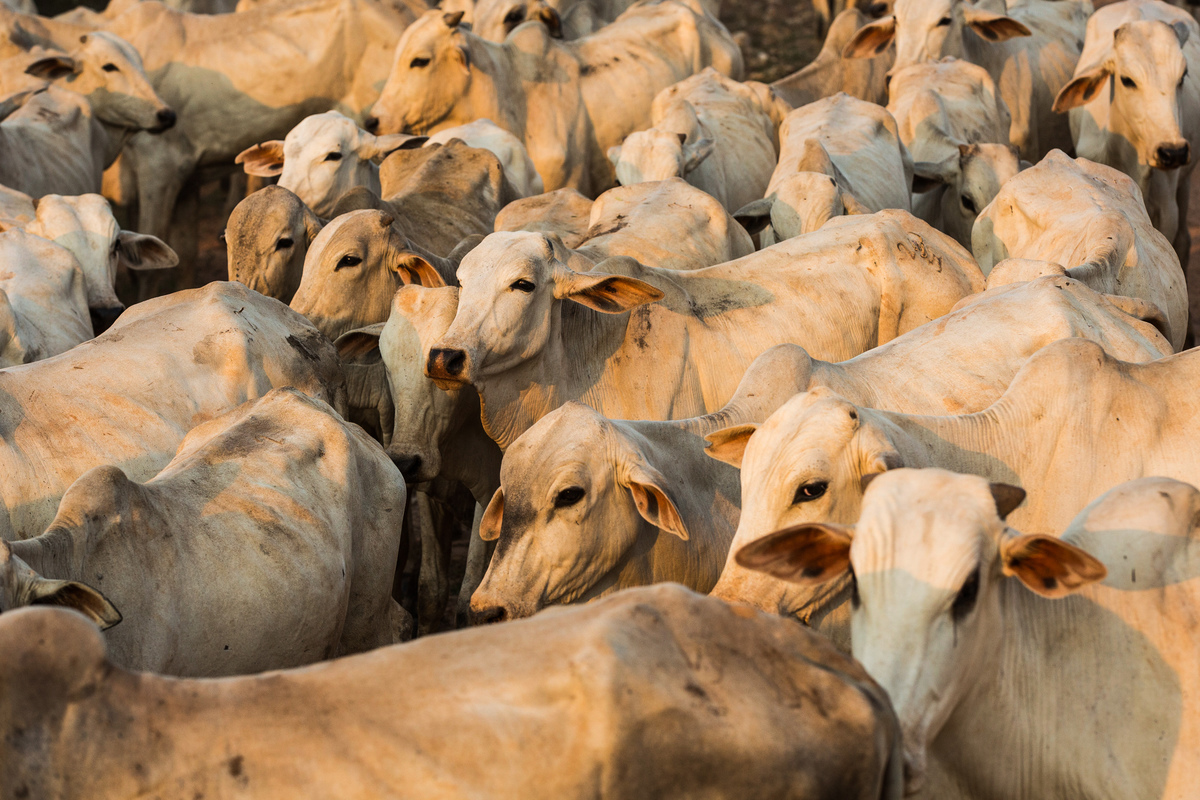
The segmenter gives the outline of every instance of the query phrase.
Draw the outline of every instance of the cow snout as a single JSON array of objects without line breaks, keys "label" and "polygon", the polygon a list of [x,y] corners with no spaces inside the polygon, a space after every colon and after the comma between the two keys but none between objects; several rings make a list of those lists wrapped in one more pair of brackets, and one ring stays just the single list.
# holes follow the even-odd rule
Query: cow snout
[{"label": "cow snout", "polygon": [[1174,143],[1160,145],[1156,151],[1157,167],[1161,169],[1171,169],[1180,167],[1189,163],[1190,157],[1190,145],[1186,142]]},{"label": "cow snout", "polygon": [[426,367],[426,373],[429,377],[451,380],[461,380],[467,365],[467,355],[464,350],[452,348],[434,348],[430,350]]},{"label": "cow snout", "polygon": [[497,623],[509,620],[509,614],[506,608],[499,606],[488,606],[477,609],[472,607],[470,615],[472,625],[477,625]]},{"label": "cow snout", "polygon": [[91,319],[93,326],[94,335],[99,335],[108,329],[119,317],[126,308],[119,304],[112,307],[96,309],[95,308],[89,309]]},{"label": "cow snout", "polygon": [[156,114],[157,125],[151,131],[155,133],[159,133],[167,130],[173,127],[177,121],[177,113],[170,108],[159,110]]},{"label": "cow snout", "polygon": [[422,458],[418,455],[414,455],[395,453],[389,453],[390,458],[406,480],[411,482],[418,474],[422,465]]},{"label": "cow snout", "polygon": [[380,122],[379,117],[372,115],[366,118],[364,122],[364,127],[368,132],[377,133],[379,128]]}]

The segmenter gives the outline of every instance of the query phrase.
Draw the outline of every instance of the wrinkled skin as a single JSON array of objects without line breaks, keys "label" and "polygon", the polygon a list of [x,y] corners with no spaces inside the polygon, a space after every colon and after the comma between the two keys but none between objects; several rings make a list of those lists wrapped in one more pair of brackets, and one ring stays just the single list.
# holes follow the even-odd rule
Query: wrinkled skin
[{"label": "wrinkled skin", "polygon": [[229,280],[240,282],[260,293],[287,303],[291,302],[300,284],[308,248],[324,226],[324,222],[293,193],[276,185],[270,185],[244,198],[234,209],[226,225],[224,237],[226,243]]}]

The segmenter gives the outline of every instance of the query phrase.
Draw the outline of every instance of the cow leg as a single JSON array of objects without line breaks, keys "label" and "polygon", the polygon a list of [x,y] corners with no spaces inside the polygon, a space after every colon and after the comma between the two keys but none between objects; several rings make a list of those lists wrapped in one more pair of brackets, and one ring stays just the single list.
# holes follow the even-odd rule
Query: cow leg
[{"label": "cow leg", "polygon": [[438,527],[435,523],[430,505],[430,498],[425,492],[417,491],[414,495],[412,520],[417,526],[411,534],[420,541],[420,559],[418,568],[417,605],[417,635],[425,635],[435,632],[440,628],[448,594],[447,566],[438,538]]},{"label": "cow leg", "polygon": [[414,633],[415,625],[413,618],[399,603],[391,599],[389,605],[389,627],[390,641],[385,644],[393,644],[406,642],[412,639]]},{"label": "cow leg", "polygon": [[1200,338],[1200,273],[1200,258],[1192,258],[1192,240],[1190,224],[1190,197],[1193,185],[1193,178],[1194,172],[1182,178],[1177,186],[1176,197],[1178,208],[1178,218],[1176,234],[1172,243],[1178,255],[1184,271],[1188,297],[1189,320],[1188,333],[1184,345],[1185,350],[1193,347]]},{"label": "cow leg", "polygon": [[494,542],[486,542],[481,539],[479,533],[480,523],[485,507],[477,502],[469,540],[466,569],[458,597],[456,613],[456,627],[461,628],[466,627],[468,623],[471,597],[482,582],[488,566],[494,546]]}]

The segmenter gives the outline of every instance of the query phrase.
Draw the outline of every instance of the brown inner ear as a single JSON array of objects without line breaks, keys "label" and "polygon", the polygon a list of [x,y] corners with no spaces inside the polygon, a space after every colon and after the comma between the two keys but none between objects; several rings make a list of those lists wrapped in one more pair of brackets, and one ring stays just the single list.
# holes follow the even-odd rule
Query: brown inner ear
[{"label": "brown inner ear", "polygon": [[504,508],[504,495],[503,488],[498,488],[493,496],[481,518],[479,531],[481,539],[485,541],[495,541],[500,537]]},{"label": "brown inner ear", "polygon": [[708,443],[704,451],[706,455],[740,469],[748,443],[758,426],[752,423],[729,427],[706,435],[705,439]]},{"label": "brown inner ear", "polygon": [[809,585],[823,583],[840,575],[849,567],[849,552],[853,528],[827,523],[806,523],[781,530],[743,546],[735,555],[736,562],[743,567],[762,572],[790,582]]}]

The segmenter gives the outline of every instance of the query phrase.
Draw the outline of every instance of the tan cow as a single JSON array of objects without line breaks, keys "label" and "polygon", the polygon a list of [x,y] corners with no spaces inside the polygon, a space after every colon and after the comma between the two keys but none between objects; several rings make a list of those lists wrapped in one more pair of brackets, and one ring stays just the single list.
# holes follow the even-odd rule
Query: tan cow
[{"label": "tan cow", "polygon": [[949,57],[940,61],[916,64],[897,71],[891,81],[888,110],[895,118],[900,136],[914,161],[913,212],[969,248],[973,224],[980,211],[990,203],[1004,183],[1020,170],[1018,152],[1009,142],[1011,116],[990,75],[981,66]]},{"label": "tan cow", "polygon": [[62,353],[94,336],[88,311],[85,279],[79,263],[71,253],[59,245],[20,230],[0,232],[0,367],[31,363]]},{"label": "tan cow", "polygon": [[269,4],[243,13],[215,15],[182,13],[155,2],[140,2],[110,22],[107,29],[129,41],[140,52],[154,89],[179,113],[179,125],[160,136],[134,135],[124,153],[137,180],[138,231],[164,237],[178,193],[198,166],[227,165],[242,151],[257,143],[283,136],[306,116],[336,107],[361,116],[377,98],[380,84],[386,78],[393,48],[413,15],[373,0],[303,0],[280,6]]},{"label": "tan cow", "polygon": [[874,19],[856,8],[848,8],[837,14],[829,28],[820,51],[812,62],[800,70],[775,82],[771,86],[781,97],[796,108],[842,92],[869,102],[884,104],[887,98],[887,73],[891,69],[895,56],[895,47],[888,44],[882,53],[871,59],[857,59],[844,57],[843,50],[859,29]]},{"label": "tan cow", "polygon": [[1107,797],[1191,798],[1200,790],[1200,654],[1194,639],[1195,620],[1200,612],[1200,565],[1195,558],[1200,494],[1193,486],[1157,477],[1124,484],[1101,496],[1079,514],[1063,535],[1023,534],[1003,521],[1024,494],[1019,488],[937,470],[900,470],[872,481],[858,525],[802,525],[779,532],[741,551],[742,562],[783,579],[809,585],[847,579],[854,584],[853,653],[893,699],[904,733],[906,790],[926,798],[977,798],[968,787],[985,785],[998,797],[1035,796],[1047,791],[1064,800]]},{"label": "tan cow", "polygon": [[771,225],[770,243],[815,231],[831,218],[848,214],[869,214],[887,209],[911,210],[912,161],[898,134],[896,122],[886,108],[841,93],[793,110],[780,127],[781,152],[764,197],[738,210],[734,216],[753,234]]},{"label": "tan cow", "polygon": [[567,248],[574,248],[583,241],[590,227],[589,221],[594,200],[585,197],[575,189],[565,188],[535,196],[513,201],[497,214],[494,231],[527,231],[553,234],[559,236]]},{"label": "tan cow", "polygon": [[52,524],[42,536],[8,544],[0,541],[0,589],[5,611],[25,605],[63,605],[83,612],[110,630],[106,637],[112,660],[123,667],[173,675],[222,676],[293,667],[397,642],[412,622],[391,597],[406,498],[404,481],[376,443],[357,427],[344,422],[332,408],[293,389],[277,390],[191,430],[173,460],[153,479],[139,484],[117,467],[99,467],[86,472],[67,489]]},{"label": "tan cow", "polygon": [[[142,302],[127,310],[108,332],[57,357],[30,365],[0,370],[0,487],[0,539],[21,539],[39,535],[47,528],[67,487],[88,469],[107,464],[118,466],[134,480],[148,480],[167,464],[190,429],[277,387],[291,386],[344,410],[345,387],[336,353],[314,327],[279,303],[233,283],[213,283],[208,286]],[[61,433],[65,419],[72,419],[71,447],[65,447]]]},{"label": "tan cow", "polygon": [[693,0],[660,0],[635,6],[596,34],[565,44],[551,38],[544,25],[529,22],[499,44],[485,41],[460,25],[462,14],[429,12],[407,30],[397,47],[393,69],[373,114],[379,131],[427,134],[482,118],[490,119],[522,140],[548,190],[571,186],[592,197],[612,185],[612,168],[606,157],[607,148],[620,144],[630,132],[651,126],[650,108],[657,92],[711,65],[734,78],[742,77],[741,54],[725,29]]},{"label": "tan cow", "polygon": [[622,185],[680,177],[711,195],[731,212],[764,195],[778,157],[776,124],[763,106],[758,92],[709,68],[660,92],[652,106],[652,128],[630,134],[622,145],[609,149],[608,154],[615,167],[617,179]]},{"label": "tan cow", "polygon": [[223,234],[227,249],[228,280],[240,282],[260,293],[289,304],[299,286],[308,249],[326,223],[293,193],[276,185],[269,185],[243,198],[232,211]]},{"label": "tan cow", "polygon": [[1026,160],[1035,162],[1052,149],[1070,149],[1070,130],[1065,120],[1051,111],[1057,93],[1069,82],[1081,52],[1091,4],[1088,0],[1025,0],[1010,3],[1006,12],[1004,0],[896,0],[894,14],[861,28],[843,51],[850,58],[873,58],[885,52],[894,40],[896,51],[893,73],[908,66],[953,55],[984,67],[992,77],[1012,116],[1009,140]]},{"label": "tan cow", "polygon": [[[1172,243],[1181,262],[1187,264],[1191,242],[1187,219],[1190,177],[1194,163],[1192,151],[1200,146],[1200,27],[1188,11],[1151,0],[1128,0],[1105,7],[1088,20],[1086,42],[1073,80],[1062,89],[1055,103],[1055,111],[1070,111],[1070,123],[1076,154],[1122,171],[1137,182],[1152,222]],[[1189,71],[1192,63],[1197,64],[1197,74]]]},{"label": "tan cow", "polygon": [[312,795],[331,797],[490,797],[499,800],[582,800],[599,795],[612,800],[773,797],[800,800],[900,800],[902,783],[899,729],[886,696],[858,665],[795,623],[748,611],[669,585],[632,590],[582,608],[550,612],[517,623],[446,634],[314,667],[218,681],[170,679],[125,671],[108,660],[101,636],[83,616],[60,609],[31,608],[0,615],[0,725],[25,737],[0,739],[0,792],[11,797],[23,786],[34,796],[67,799],[137,796],[151,781],[186,796],[267,798]]},{"label": "tan cow", "polygon": [[972,251],[986,275],[999,262],[1007,258],[1042,260],[1067,267],[1066,274],[1084,282],[1097,291],[1142,300],[1158,311],[1165,334],[1177,350],[1183,346],[1188,314],[1184,273],[1170,243],[1152,225],[1135,182],[1114,169],[1056,152],[1050,153],[1042,162],[1010,179],[989,206],[981,210],[972,232]]},{"label": "tan cow", "polygon": [[791,240],[737,261],[688,272],[653,269],[625,257],[606,260],[587,273],[570,269],[567,249],[551,236],[528,233],[494,233],[460,263],[457,276],[463,287],[455,322],[431,352],[426,373],[444,384],[473,383],[483,397],[485,430],[504,448],[544,414],[570,400],[579,400],[610,417],[629,419],[685,418],[717,410],[728,400],[752,358],[777,343],[800,342],[817,358],[850,358],[941,315],[963,297],[983,288],[983,277],[964,249],[905,212],[897,211],[836,221],[815,234]]}]

